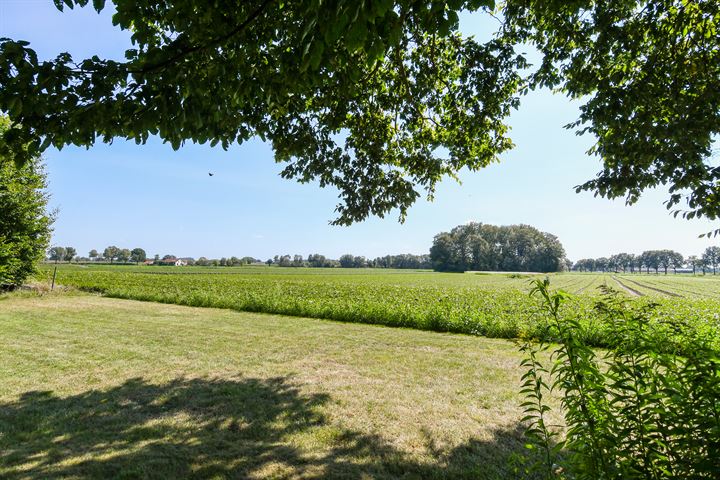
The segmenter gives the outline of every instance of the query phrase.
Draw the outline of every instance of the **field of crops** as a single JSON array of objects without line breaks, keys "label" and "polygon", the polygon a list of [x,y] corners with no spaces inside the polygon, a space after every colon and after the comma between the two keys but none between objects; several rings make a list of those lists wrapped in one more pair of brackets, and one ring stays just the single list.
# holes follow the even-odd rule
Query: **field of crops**
[{"label": "field of crops", "polygon": [[[311,269],[267,267],[167,267],[77,266],[62,265],[58,270],[57,283],[114,297],[194,306],[226,308],[244,311],[261,312],[462,333],[501,338],[516,338],[524,336],[544,337],[544,320],[538,300],[529,296],[531,275],[466,273],[454,274],[400,270]],[[608,345],[607,330],[594,311],[602,284],[614,288],[638,303],[657,303],[654,312],[654,326],[660,334],[673,338],[699,335],[712,340],[720,351],[720,278],[671,275],[607,274],[551,274],[551,286],[576,294],[565,304],[564,315],[578,319],[586,326],[587,341],[596,346]],[[681,333],[665,327],[665,320],[681,320],[686,324]],[[47,267],[43,275],[48,276],[52,267]]]}]

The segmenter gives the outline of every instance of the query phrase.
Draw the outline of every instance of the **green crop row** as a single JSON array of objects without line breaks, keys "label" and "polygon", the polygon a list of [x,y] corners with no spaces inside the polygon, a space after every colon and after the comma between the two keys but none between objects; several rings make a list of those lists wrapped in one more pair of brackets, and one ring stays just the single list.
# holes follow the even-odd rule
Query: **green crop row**
[{"label": "green crop row", "polygon": [[[201,307],[211,307],[385,325],[504,338],[532,337],[547,338],[544,318],[536,300],[528,295],[531,276],[456,274],[439,274],[430,272],[364,271],[357,272],[267,268],[229,270],[188,268],[160,269],[149,267],[65,267],[58,270],[57,283],[67,285],[113,297]],[[633,302],[656,303],[653,327],[657,334],[667,338],[669,347],[675,345],[681,348],[687,338],[702,336],[720,348],[720,301],[712,298],[648,297],[633,298]],[[552,285],[578,294],[564,305],[564,316],[580,319],[586,327],[587,343],[604,347],[610,341],[607,330],[594,311],[599,285],[617,286],[610,275],[566,275],[552,275]],[[678,322],[682,322],[684,328],[677,330]]]}]

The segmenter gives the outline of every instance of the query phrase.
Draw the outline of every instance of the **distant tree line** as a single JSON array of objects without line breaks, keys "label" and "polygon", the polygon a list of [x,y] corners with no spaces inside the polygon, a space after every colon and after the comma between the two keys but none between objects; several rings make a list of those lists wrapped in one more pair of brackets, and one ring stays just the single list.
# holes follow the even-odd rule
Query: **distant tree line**
[{"label": "distant tree line", "polygon": [[96,249],[92,249],[87,256],[79,256],[75,247],[67,247],[53,246],[48,250],[46,259],[53,261],[60,262],[58,261],[83,263],[92,262],[123,263],[133,262],[138,263],[146,261],[146,252],[141,248],[130,249],[113,246],[106,247],[101,255]]},{"label": "distant tree line", "polygon": [[338,259],[340,268],[365,268],[369,267],[367,259],[363,256],[354,256],[350,254],[344,254]]},{"label": "distant tree line", "polygon": [[136,263],[140,263],[145,261],[147,257],[145,250],[141,248],[135,248],[131,250],[126,248],[120,248],[116,246],[109,246],[103,250],[102,256],[96,249],[91,249],[87,257],[78,256],[77,251],[74,247],[64,247],[54,246],[49,249],[47,257],[49,260],[57,262],[60,261],[70,262],[74,261],[79,262],[98,262],[102,261],[112,263],[126,263],[131,262]]},{"label": "distant tree line", "polygon": [[[422,255],[407,254],[391,255],[369,259],[363,256],[356,256],[349,254],[342,255],[339,259],[332,259],[320,254],[310,254],[306,259],[301,255],[276,255],[271,259],[264,261],[250,256],[238,257],[234,256],[215,259],[204,257],[196,259],[189,257],[183,257],[179,258],[174,255],[168,254],[163,256],[155,255],[152,264],[159,265],[171,263],[179,259],[186,265],[207,266],[240,266],[265,263],[282,267],[345,268],[381,268],[404,269],[427,269],[431,268],[430,256],[426,254]],[[76,248],[55,246],[49,249],[46,259],[57,262],[76,262],[80,263],[95,262],[101,262],[114,264],[133,263],[150,263],[144,249],[140,248],[128,249],[112,245],[105,248],[102,253],[95,249],[90,250],[87,257],[78,256]]]},{"label": "distant tree line", "polygon": [[567,269],[567,262],[564,249],[557,237],[528,225],[497,226],[473,222],[453,228],[450,232],[443,232],[435,236],[429,257],[433,269],[437,271],[462,272],[470,270],[493,271],[510,271],[555,272]]},{"label": "distant tree line", "polygon": [[187,263],[188,265],[205,266],[241,266],[259,263],[262,263],[261,260],[249,256],[239,257],[233,256],[228,258],[224,257],[217,259],[209,259],[205,257],[201,257],[196,260],[189,258],[183,258]]},{"label": "distant tree line", "polygon": [[700,270],[704,274],[710,268],[715,275],[720,262],[720,247],[712,246],[707,248],[700,256],[693,255],[686,258],[678,252],[671,250],[649,250],[637,255],[626,253],[620,253],[606,257],[581,259],[574,263],[572,269],[576,271],[584,271],[591,272],[600,271],[604,272],[611,271],[627,273],[643,272],[650,273],[651,269],[657,274],[662,270],[666,275],[671,268],[676,274],[678,269],[692,269],[693,274]]},{"label": "distant tree line", "polygon": [[431,259],[429,254],[418,255],[408,254],[402,254],[398,255],[387,255],[382,257],[378,257],[371,261],[371,266],[377,268],[410,269],[431,269],[432,267]]},{"label": "distant tree line", "polygon": [[363,256],[355,256],[351,254],[344,254],[338,259],[331,259],[319,254],[310,254],[305,260],[302,255],[276,255],[272,259],[268,259],[265,263],[269,265],[274,265],[282,267],[303,267],[326,268],[381,268],[404,269],[427,269],[431,268],[430,255],[417,255],[411,254],[389,255],[372,259],[368,259]]},{"label": "distant tree line", "polygon": [[309,267],[324,268],[339,267],[340,265],[337,260],[329,259],[320,254],[310,254],[306,260],[303,256],[298,254],[292,255],[284,254],[286,255],[275,255],[272,259],[268,259],[265,263],[268,265],[275,265],[281,267]]},{"label": "distant tree line", "polygon": [[[433,269],[439,271],[465,271],[469,270],[546,272],[568,270],[587,272],[663,272],[692,269],[692,273],[711,271],[715,275],[720,265],[720,247],[714,246],[708,247],[701,255],[684,258],[681,253],[671,250],[649,250],[638,254],[620,253],[606,257],[581,259],[573,263],[566,259],[564,250],[557,237],[526,225],[496,226],[477,223],[470,223],[436,235],[429,255],[401,254],[378,257],[374,259],[346,254],[337,259],[328,258],[320,254],[310,254],[306,259],[301,255],[277,255],[265,261],[250,256],[221,258],[217,259],[184,257],[180,258],[185,265],[210,266],[239,266],[263,263],[283,267],[340,268]],[[179,259],[174,255],[155,255],[153,261],[149,262],[145,250],[141,248],[127,249],[112,245],[105,248],[101,255],[97,249],[90,250],[87,257],[78,256],[76,248],[55,246],[48,250],[47,259],[57,262],[151,263],[158,265],[172,263]]]}]

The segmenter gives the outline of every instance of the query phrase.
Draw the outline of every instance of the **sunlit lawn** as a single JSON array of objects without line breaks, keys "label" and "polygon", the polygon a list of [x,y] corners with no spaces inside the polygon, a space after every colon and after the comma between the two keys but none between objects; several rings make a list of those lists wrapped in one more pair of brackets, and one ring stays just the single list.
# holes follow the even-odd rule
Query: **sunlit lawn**
[{"label": "sunlit lawn", "polygon": [[515,478],[512,458],[523,449],[517,393],[519,356],[512,342],[402,329],[110,299],[87,295],[65,295],[11,296],[0,299],[0,477],[9,479],[61,477],[129,478]]}]

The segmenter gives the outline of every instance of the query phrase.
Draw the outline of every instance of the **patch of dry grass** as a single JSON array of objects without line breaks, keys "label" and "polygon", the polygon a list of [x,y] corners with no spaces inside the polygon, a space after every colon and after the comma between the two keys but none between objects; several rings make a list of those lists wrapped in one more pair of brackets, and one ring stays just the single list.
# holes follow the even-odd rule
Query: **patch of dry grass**
[{"label": "patch of dry grass", "polygon": [[7,478],[89,477],[102,478],[514,478],[512,457],[523,451],[518,391],[520,358],[512,342],[475,337],[316,320],[110,299],[87,295],[13,295],[0,300],[0,476]]}]

